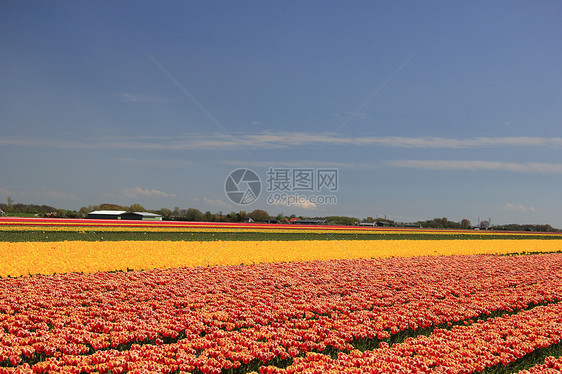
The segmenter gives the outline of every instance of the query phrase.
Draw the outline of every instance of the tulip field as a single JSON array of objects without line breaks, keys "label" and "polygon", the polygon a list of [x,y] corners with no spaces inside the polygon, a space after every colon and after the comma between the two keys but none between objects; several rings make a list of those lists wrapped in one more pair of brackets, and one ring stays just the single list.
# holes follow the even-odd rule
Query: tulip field
[{"label": "tulip field", "polygon": [[[116,226],[89,228],[60,223],[45,225],[0,220],[0,373],[491,373],[562,373],[562,236],[553,234],[547,238],[522,233],[519,240],[499,233],[481,234],[472,239],[432,239],[432,232],[418,232],[418,239],[376,240],[370,236],[344,240],[223,240],[161,240],[93,241],[77,240],[10,242],[10,232],[42,232],[119,231]],[[226,230],[219,227],[194,228],[183,226],[162,230],[168,232],[185,230],[190,236]],[[164,228],[158,225],[120,228],[138,235]],[[320,236],[335,228],[327,228],[301,229]],[[232,235],[260,227],[229,227]],[[290,235],[292,228],[271,226],[260,230],[286,230]],[[434,235],[477,235],[470,233],[438,232]],[[368,235],[357,227],[351,235]],[[392,231],[397,236],[415,232]]]}]

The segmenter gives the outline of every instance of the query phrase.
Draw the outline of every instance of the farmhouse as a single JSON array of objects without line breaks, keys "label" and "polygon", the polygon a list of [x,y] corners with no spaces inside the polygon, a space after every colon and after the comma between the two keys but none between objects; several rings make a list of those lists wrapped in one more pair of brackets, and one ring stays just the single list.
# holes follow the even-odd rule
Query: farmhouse
[{"label": "farmhouse", "polygon": [[121,215],[121,219],[134,220],[145,220],[160,221],[162,220],[162,216],[153,213],[145,212],[128,212]]},{"label": "farmhouse", "polygon": [[148,220],[161,221],[163,216],[147,212],[131,212],[111,210],[102,210],[90,212],[87,216],[87,218],[92,219],[112,219],[135,220]]},{"label": "farmhouse", "polygon": [[358,224],[361,226],[368,226],[377,227],[386,226],[388,227],[393,226],[395,225],[391,222],[385,221],[376,221],[372,222],[362,222]]},{"label": "farmhouse", "polygon": [[121,215],[127,212],[126,211],[108,210],[100,210],[98,211],[93,211],[88,214],[86,218],[93,219],[121,219]]},{"label": "farmhouse", "polygon": [[293,224],[306,225],[318,225],[327,224],[327,220],[323,219],[301,219],[293,221]]}]

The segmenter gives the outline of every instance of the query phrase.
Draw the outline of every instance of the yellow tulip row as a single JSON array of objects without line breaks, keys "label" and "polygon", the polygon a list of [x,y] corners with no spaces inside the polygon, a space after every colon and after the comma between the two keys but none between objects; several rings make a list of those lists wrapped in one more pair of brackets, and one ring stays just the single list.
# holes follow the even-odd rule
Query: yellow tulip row
[{"label": "yellow tulip row", "polygon": [[314,261],[319,260],[400,257],[487,254],[503,254],[537,252],[553,252],[562,251],[562,240],[537,240],[533,239],[507,240],[381,240],[321,241],[228,241],[196,242],[180,241],[176,242],[148,241],[93,242],[83,241],[2,243],[0,254],[0,277],[60,273],[140,270],[145,269],[248,264],[282,262]]}]

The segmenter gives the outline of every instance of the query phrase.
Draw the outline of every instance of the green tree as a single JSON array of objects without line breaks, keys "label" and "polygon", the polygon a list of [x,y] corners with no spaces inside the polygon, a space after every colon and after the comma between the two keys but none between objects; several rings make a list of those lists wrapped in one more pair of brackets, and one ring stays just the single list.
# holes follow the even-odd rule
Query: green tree
[{"label": "green tree", "polygon": [[207,222],[212,222],[214,220],[214,216],[210,211],[206,211],[204,214],[204,220]]},{"label": "green tree", "polygon": [[248,215],[246,211],[242,211],[241,209],[238,214],[239,218],[239,222],[243,222],[246,218]]},{"label": "green tree", "polygon": [[130,212],[143,212],[147,210],[141,205],[137,203],[135,203],[128,207],[127,211]]},{"label": "green tree", "polygon": [[81,207],[78,212],[79,217],[83,218],[87,216],[92,210],[91,210],[87,207],[83,206],[85,207]]},{"label": "green tree", "polygon": [[162,215],[163,219],[169,220],[170,219],[172,215],[172,211],[169,209],[165,208],[161,208],[159,212],[158,210],[158,214]]},{"label": "green tree", "polygon": [[77,211],[73,210],[66,210],[65,213],[65,217],[68,218],[79,218],[79,213]]},{"label": "green tree", "polygon": [[229,222],[237,222],[238,220],[238,213],[237,213],[233,211],[226,215],[226,221]]},{"label": "green tree", "polygon": [[100,210],[116,210],[118,211],[125,210],[122,206],[115,204],[104,203],[100,205]]},{"label": "green tree", "polygon": [[255,221],[263,221],[269,218],[269,215],[265,210],[257,209],[253,211],[248,215]]},{"label": "green tree", "polygon": [[188,208],[186,212],[186,220],[191,221],[203,221],[204,219],[204,217],[201,211],[197,209],[193,208]]},{"label": "green tree", "polygon": [[325,218],[331,223],[335,225],[355,225],[359,223],[358,219],[354,217],[338,216],[329,216]]},{"label": "green tree", "polygon": [[7,198],[7,213],[13,213],[13,200],[9,195]]}]

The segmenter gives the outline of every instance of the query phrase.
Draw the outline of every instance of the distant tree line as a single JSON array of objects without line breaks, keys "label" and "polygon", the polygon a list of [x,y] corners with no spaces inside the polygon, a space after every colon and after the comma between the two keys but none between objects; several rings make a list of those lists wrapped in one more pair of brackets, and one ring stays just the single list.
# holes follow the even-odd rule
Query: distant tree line
[{"label": "distant tree line", "polygon": [[467,219],[463,219],[459,222],[451,221],[445,217],[440,218],[435,218],[431,220],[421,221],[416,222],[420,227],[425,228],[434,228],[455,229],[467,229],[471,228],[471,222]]},{"label": "distant tree line", "polygon": [[0,203],[0,207],[4,212],[8,214],[13,213],[21,213],[30,214],[45,213],[49,212],[56,211],[56,208],[46,205],[24,204],[14,204],[10,206],[7,204]]},{"label": "distant tree line", "polygon": [[[274,217],[264,210],[257,209],[250,212],[242,211],[226,213],[220,211],[213,214],[209,211],[203,212],[195,208],[183,209],[175,206],[173,210],[164,207],[158,210],[147,210],[142,205],[137,203],[127,206],[106,203],[98,205],[80,207],[79,211],[59,209],[46,205],[27,204],[15,203],[12,198],[8,196],[7,203],[0,203],[0,210],[9,215],[23,215],[58,218],[85,218],[90,212],[98,210],[115,210],[131,212],[145,211],[161,215],[164,220],[210,222],[242,222],[247,221],[262,222],[270,220],[282,223],[287,223],[293,218],[305,219],[309,218],[327,220],[328,224],[350,226],[362,223],[372,223],[376,226],[436,228],[445,229],[468,229],[473,228],[469,219],[463,219],[459,222],[451,221],[445,217],[411,223],[409,224],[399,223],[389,219],[368,217],[363,219],[345,216],[307,217],[291,215],[287,216],[280,214]],[[511,224],[492,227],[488,221],[481,221],[476,228],[512,231],[525,231],[554,232],[559,230],[547,224]]]},{"label": "distant tree line", "polygon": [[368,217],[363,219],[357,222],[364,223],[371,223],[375,226],[385,226],[396,227],[403,226],[403,224],[398,223],[392,220],[384,218],[374,218],[370,216]]},{"label": "distant tree line", "polygon": [[518,231],[527,231],[550,232],[556,232],[560,230],[555,228],[548,224],[522,224],[524,225],[516,224],[509,224],[507,225],[494,226],[494,230]]},{"label": "distant tree line", "polygon": [[76,216],[79,214],[75,211],[70,211],[62,209],[58,209],[51,206],[46,205],[26,204],[18,203],[14,204],[10,198],[8,204],[0,203],[0,209],[4,212],[9,215],[13,214],[24,215],[35,215],[44,216],[47,214],[55,215],[58,214],[62,217],[63,216]]}]

